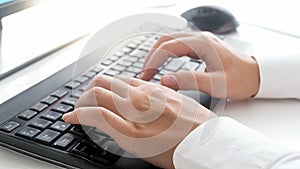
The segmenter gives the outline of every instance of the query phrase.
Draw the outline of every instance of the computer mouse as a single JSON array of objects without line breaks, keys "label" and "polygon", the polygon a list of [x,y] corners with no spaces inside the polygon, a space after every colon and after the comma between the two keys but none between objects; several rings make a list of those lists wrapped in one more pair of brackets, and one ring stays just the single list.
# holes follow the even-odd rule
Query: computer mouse
[{"label": "computer mouse", "polygon": [[191,24],[195,26],[201,30],[202,31],[208,31],[217,34],[224,34],[229,33],[235,31],[239,24],[233,14],[227,10],[221,7],[215,6],[201,6],[189,10],[180,15],[184,18]]}]

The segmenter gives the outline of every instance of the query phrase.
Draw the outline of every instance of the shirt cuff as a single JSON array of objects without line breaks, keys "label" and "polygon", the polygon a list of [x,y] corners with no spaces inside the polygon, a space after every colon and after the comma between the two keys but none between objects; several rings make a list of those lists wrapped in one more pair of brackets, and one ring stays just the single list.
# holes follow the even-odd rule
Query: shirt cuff
[{"label": "shirt cuff", "polygon": [[174,153],[173,160],[175,168],[182,169],[191,168],[200,169],[237,169],[241,168],[246,169],[258,169],[266,167],[284,155],[290,153],[290,151],[276,144],[270,139],[255,131],[228,117],[219,117],[210,120],[204,123],[193,131],[179,144]]},{"label": "shirt cuff", "polygon": [[260,85],[258,93],[255,97],[258,98],[300,98],[300,78],[297,77],[300,71],[300,56],[294,56],[290,56],[282,57],[277,56],[271,57],[255,57],[259,67],[260,77]]}]

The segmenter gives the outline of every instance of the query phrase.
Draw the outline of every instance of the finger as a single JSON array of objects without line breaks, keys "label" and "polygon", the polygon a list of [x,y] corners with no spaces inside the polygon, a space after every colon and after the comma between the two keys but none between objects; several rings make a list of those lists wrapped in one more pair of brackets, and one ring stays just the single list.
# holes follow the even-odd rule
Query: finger
[{"label": "finger", "polygon": [[95,127],[111,136],[114,138],[118,137],[117,136],[116,132],[121,132],[122,134],[129,135],[131,132],[129,123],[124,119],[116,114],[105,108],[101,107],[84,107],[76,109],[75,110],[66,114],[62,116],[63,120],[67,123],[74,124],[79,124],[91,126]]},{"label": "finger", "polygon": [[125,76],[118,75],[114,76],[114,77],[134,87],[137,87],[141,85],[147,83],[144,81],[139,79],[127,77]]},{"label": "finger", "polygon": [[122,97],[127,97],[128,92],[129,88],[128,84],[122,81],[117,78],[114,78],[109,76],[103,75],[99,75],[101,76],[96,76],[92,81],[87,87],[85,90],[86,92],[94,87],[100,87],[111,91],[117,94]]},{"label": "finger", "polygon": [[161,79],[161,84],[175,90],[195,90],[202,91],[206,93],[211,93],[210,89],[211,83],[211,82],[207,73],[202,73],[194,71],[181,71],[183,72],[174,73],[166,75],[164,75]]},{"label": "finger", "polygon": [[193,52],[184,42],[189,40],[189,36],[188,38],[181,38],[170,40],[162,44],[154,51],[152,55],[147,62],[147,63],[144,64],[144,68],[140,78],[144,80],[150,80],[155,74],[157,69],[163,65],[166,60],[170,57],[177,57],[189,55],[187,56],[193,56],[192,52]]},{"label": "finger", "polygon": [[155,74],[158,67],[162,66],[165,61],[171,56],[175,57],[188,56],[195,59],[203,59],[207,64],[209,68],[213,69],[222,67],[220,58],[216,49],[216,45],[220,42],[217,40],[208,33],[201,33],[196,36],[192,36],[175,39],[166,42],[160,45],[159,47],[152,55],[145,66],[143,71],[141,75],[141,79],[146,80],[150,80]]},{"label": "finger", "polygon": [[104,88],[108,90],[111,90],[111,84],[110,82],[112,77],[103,75],[99,75],[99,76],[94,77],[92,81],[89,83],[85,89],[85,91],[87,91],[93,88],[94,87],[100,87]]},{"label": "finger", "polygon": [[95,87],[86,92],[80,97],[75,106],[75,108],[84,107],[96,107],[101,106],[99,107],[104,107],[114,112],[119,112],[116,110],[115,103],[124,101],[123,98],[113,92],[103,88],[99,87]]},{"label": "finger", "polygon": [[144,62],[146,65],[149,59],[152,55],[153,53],[161,44],[170,40],[183,37],[192,36],[195,34],[191,32],[175,32],[177,33],[173,33],[166,35],[161,36],[153,46],[151,50],[148,53],[145,59],[145,62]]},{"label": "finger", "polygon": [[[162,44],[171,40],[177,39],[178,38],[187,37],[195,35],[195,33],[193,32],[177,32],[170,34],[161,36],[151,49],[146,56],[143,67],[145,68],[145,67],[149,61],[153,56],[153,52],[154,53],[158,50],[160,50],[160,48],[159,48]],[[157,72],[157,68],[149,68],[148,66],[147,70],[143,70],[143,71],[141,74],[140,79],[149,81]],[[143,72],[146,71],[146,73]],[[163,60],[162,62],[164,62]]]}]

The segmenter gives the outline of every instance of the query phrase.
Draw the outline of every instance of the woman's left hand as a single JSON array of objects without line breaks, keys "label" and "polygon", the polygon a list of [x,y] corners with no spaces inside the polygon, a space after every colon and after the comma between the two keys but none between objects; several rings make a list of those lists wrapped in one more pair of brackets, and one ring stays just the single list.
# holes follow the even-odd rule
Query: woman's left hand
[{"label": "woman's left hand", "polygon": [[84,93],[80,98],[75,106],[75,110],[64,115],[63,118],[67,123],[78,124],[93,126],[105,133],[109,135],[118,143],[120,147],[136,156],[156,165],[165,168],[174,168],[172,159],[174,151],[179,143],[194,129],[206,121],[209,117],[215,117],[213,113],[192,99],[166,87],[137,79],[133,79],[119,76],[114,78],[102,75],[95,78],[88,86]]}]

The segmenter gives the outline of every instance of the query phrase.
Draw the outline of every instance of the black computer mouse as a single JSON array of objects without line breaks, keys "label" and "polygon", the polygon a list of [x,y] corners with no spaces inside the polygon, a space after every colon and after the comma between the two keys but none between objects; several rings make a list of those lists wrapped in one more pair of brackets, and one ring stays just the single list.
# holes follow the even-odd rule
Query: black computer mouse
[{"label": "black computer mouse", "polygon": [[216,34],[224,34],[229,33],[235,31],[239,24],[233,14],[227,10],[221,7],[215,6],[201,6],[189,10],[180,15],[184,18],[191,24],[203,31],[209,31]]}]

